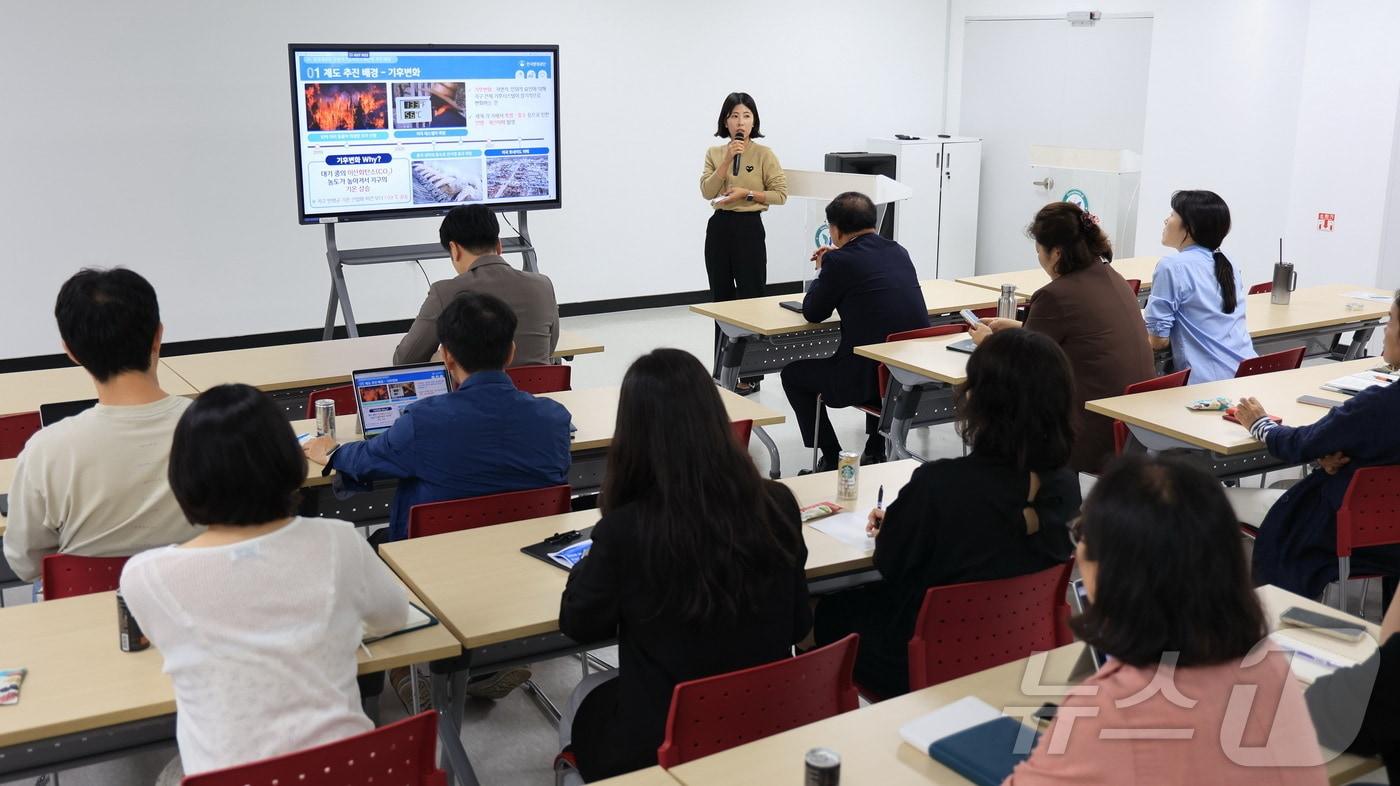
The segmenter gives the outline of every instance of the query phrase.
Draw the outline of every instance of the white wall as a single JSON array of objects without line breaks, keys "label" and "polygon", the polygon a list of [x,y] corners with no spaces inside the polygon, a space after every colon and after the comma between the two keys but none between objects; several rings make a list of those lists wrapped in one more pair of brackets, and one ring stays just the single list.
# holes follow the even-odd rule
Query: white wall
[{"label": "white wall", "polygon": [[[564,209],[532,214],[531,234],[563,303],[703,289],[702,237],[709,209],[697,192],[701,162],[722,97],[736,88],[755,94],[769,140],[786,167],[820,169],[825,151],[863,149],[867,137],[935,129],[942,107],[946,1],[870,0],[854,14],[848,2],[780,0],[742,5],[686,2],[540,0],[524,5],[423,0],[403,10],[363,0],[335,4],[266,0],[222,4],[152,1],[53,0],[8,4],[0,28],[0,73],[6,74],[0,142],[7,164],[0,205],[0,359],[58,352],[50,309],[59,284],[79,266],[124,264],[150,277],[161,296],[168,342],[320,326],[328,284],[320,229],[296,224],[286,49],[287,42],[446,42],[559,43]],[[356,316],[362,322],[412,317],[426,285],[416,266],[406,263],[348,270]],[[768,214],[770,281],[796,280],[807,269],[802,206],[795,204]],[[434,241],[436,219],[341,226],[342,247]],[[450,274],[445,260],[426,264],[433,278]]]}]

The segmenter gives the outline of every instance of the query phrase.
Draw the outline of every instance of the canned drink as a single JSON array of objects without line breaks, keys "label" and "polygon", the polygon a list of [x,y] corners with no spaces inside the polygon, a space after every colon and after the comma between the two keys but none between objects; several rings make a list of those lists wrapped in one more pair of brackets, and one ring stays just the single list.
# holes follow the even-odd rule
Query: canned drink
[{"label": "canned drink", "polygon": [[141,630],[138,622],[130,612],[119,589],[116,594],[120,649],[124,652],[138,652],[149,648],[150,642]]},{"label": "canned drink", "polygon": [[316,437],[328,435],[332,437],[337,436],[335,427],[336,417],[335,403],[333,399],[317,399],[315,403],[316,423]]},{"label": "canned drink", "polygon": [[837,473],[837,498],[851,500],[858,497],[858,480],[860,461],[860,454],[849,451],[841,451],[838,456]]},{"label": "canned drink", "polygon": [[826,748],[812,748],[805,755],[805,786],[838,786],[840,775],[840,756],[833,750]]}]

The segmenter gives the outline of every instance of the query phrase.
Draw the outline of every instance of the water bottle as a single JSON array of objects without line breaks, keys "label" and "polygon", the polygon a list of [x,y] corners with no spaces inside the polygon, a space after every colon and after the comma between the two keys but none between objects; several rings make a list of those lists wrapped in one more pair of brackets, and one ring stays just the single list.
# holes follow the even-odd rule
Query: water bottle
[{"label": "water bottle", "polygon": [[1296,287],[1297,274],[1293,264],[1280,261],[1274,265],[1271,298],[1271,304],[1288,305],[1291,299],[1291,293]]},{"label": "water bottle", "polygon": [[997,305],[997,317],[1004,319],[1015,319],[1017,310],[1016,290],[1016,286],[1012,284],[1002,284],[1000,290],[1000,294]]}]

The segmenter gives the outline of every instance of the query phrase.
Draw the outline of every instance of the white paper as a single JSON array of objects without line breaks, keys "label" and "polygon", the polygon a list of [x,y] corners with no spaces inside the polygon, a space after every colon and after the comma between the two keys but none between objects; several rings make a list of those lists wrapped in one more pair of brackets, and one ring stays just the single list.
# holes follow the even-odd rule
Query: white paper
[{"label": "white paper", "polygon": [[926,754],[931,745],[938,740],[1000,717],[1001,713],[990,705],[976,697],[969,696],[904,724],[900,729],[900,734],[904,741]]},{"label": "white paper", "polygon": [[1354,394],[1371,387],[1388,385],[1397,380],[1396,375],[1371,371],[1366,371],[1334,379],[1321,385],[1325,389],[1346,393]]},{"label": "white paper", "polygon": [[1389,303],[1392,299],[1391,295],[1373,293],[1361,291],[1354,291],[1343,294],[1343,297],[1350,299],[1366,300],[1367,301],[1381,303]]},{"label": "white paper", "polygon": [[818,520],[811,523],[810,526],[844,543],[860,548],[874,549],[875,539],[866,535],[865,529],[869,511],[858,512],[846,510]]},{"label": "white paper", "polygon": [[1270,634],[1270,639],[1287,653],[1290,658],[1290,670],[1300,679],[1310,684],[1320,677],[1333,673],[1336,669],[1355,665],[1356,661],[1326,649],[1306,643],[1290,635],[1286,631],[1280,630]]}]

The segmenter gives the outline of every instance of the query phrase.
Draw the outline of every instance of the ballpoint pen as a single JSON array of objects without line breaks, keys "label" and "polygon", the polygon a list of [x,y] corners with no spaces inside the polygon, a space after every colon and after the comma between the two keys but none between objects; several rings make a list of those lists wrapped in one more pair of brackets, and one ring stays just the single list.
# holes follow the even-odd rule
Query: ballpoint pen
[{"label": "ballpoint pen", "polygon": [[883,501],[884,489],[882,484],[878,489],[877,496],[877,501],[876,508],[882,510],[883,508]]}]

